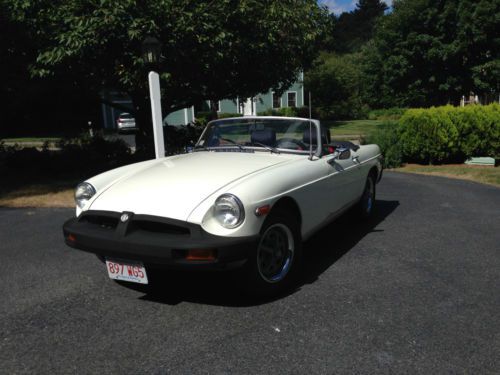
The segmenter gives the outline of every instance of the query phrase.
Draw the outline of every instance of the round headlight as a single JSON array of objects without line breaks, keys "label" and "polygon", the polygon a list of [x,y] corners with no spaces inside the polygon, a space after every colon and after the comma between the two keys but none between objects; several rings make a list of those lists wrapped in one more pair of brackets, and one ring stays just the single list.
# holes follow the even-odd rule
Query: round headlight
[{"label": "round headlight", "polygon": [[83,182],[78,185],[75,191],[75,201],[79,208],[83,208],[88,201],[94,196],[96,192],[94,187],[90,184],[86,182]]},{"label": "round headlight", "polygon": [[231,194],[223,194],[215,200],[214,209],[214,215],[217,221],[225,228],[231,229],[236,227],[240,225],[243,221],[245,216],[243,206],[240,200],[235,196]]}]

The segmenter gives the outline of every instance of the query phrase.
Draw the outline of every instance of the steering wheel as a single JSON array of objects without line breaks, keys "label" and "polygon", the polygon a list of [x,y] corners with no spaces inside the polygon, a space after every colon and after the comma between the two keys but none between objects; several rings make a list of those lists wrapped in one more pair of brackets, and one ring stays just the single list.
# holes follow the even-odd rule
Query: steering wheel
[{"label": "steering wheel", "polygon": [[278,139],[276,146],[276,148],[290,149],[293,150],[306,150],[307,148],[305,144],[301,141],[296,139],[290,138],[283,138],[279,140]]}]

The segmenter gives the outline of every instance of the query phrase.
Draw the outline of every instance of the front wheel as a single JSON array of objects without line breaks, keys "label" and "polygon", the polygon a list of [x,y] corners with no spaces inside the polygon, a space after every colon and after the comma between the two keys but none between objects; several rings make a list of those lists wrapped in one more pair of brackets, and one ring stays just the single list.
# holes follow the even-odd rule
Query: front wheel
[{"label": "front wheel", "polygon": [[271,296],[279,294],[292,286],[297,277],[300,267],[302,243],[301,245],[300,227],[297,220],[290,214],[285,212],[276,212],[267,218],[262,228],[258,245],[247,263],[246,267],[247,289],[250,293],[262,296]]}]

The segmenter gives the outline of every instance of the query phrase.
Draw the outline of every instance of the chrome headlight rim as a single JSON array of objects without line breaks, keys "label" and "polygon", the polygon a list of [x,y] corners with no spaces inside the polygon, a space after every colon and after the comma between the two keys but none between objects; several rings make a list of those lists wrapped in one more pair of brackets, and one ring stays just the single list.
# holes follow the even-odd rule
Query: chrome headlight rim
[{"label": "chrome headlight rim", "polygon": [[83,183],[78,184],[75,190],[74,198],[75,200],[76,205],[81,209],[83,209],[90,199],[96,194],[96,190],[90,183],[86,182],[81,182]]},{"label": "chrome headlight rim", "polygon": [[[218,223],[223,227],[227,229],[234,229],[240,226],[243,222],[245,218],[245,212],[243,204],[240,199],[236,196],[230,193],[226,193],[219,196],[216,200],[214,204],[214,216]],[[233,220],[230,224],[222,220],[221,219],[221,214],[217,212],[222,208],[220,206],[224,204],[227,206],[228,202],[233,204],[233,208],[237,208],[239,215],[238,217],[234,216],[237,220]]]}]

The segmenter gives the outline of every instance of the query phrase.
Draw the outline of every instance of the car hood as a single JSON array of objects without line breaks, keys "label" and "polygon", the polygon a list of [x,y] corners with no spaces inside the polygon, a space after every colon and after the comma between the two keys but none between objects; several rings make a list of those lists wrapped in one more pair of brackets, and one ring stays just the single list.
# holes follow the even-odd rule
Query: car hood
[{"label": "car hood", "polygon": [[122,212],[127,211],[135,213],[169,217],[180,220],[187,220],[188,216],[201,202],[221,188],[240,178],[278,164],[286,162],[288,159],[279,155],[259,152],[251,153],[227,152],[197,152],[161,159],[152,164],[148,164],[131,173],[125,173],[106,189],[97,195],[91,204],[90,209]]}]

